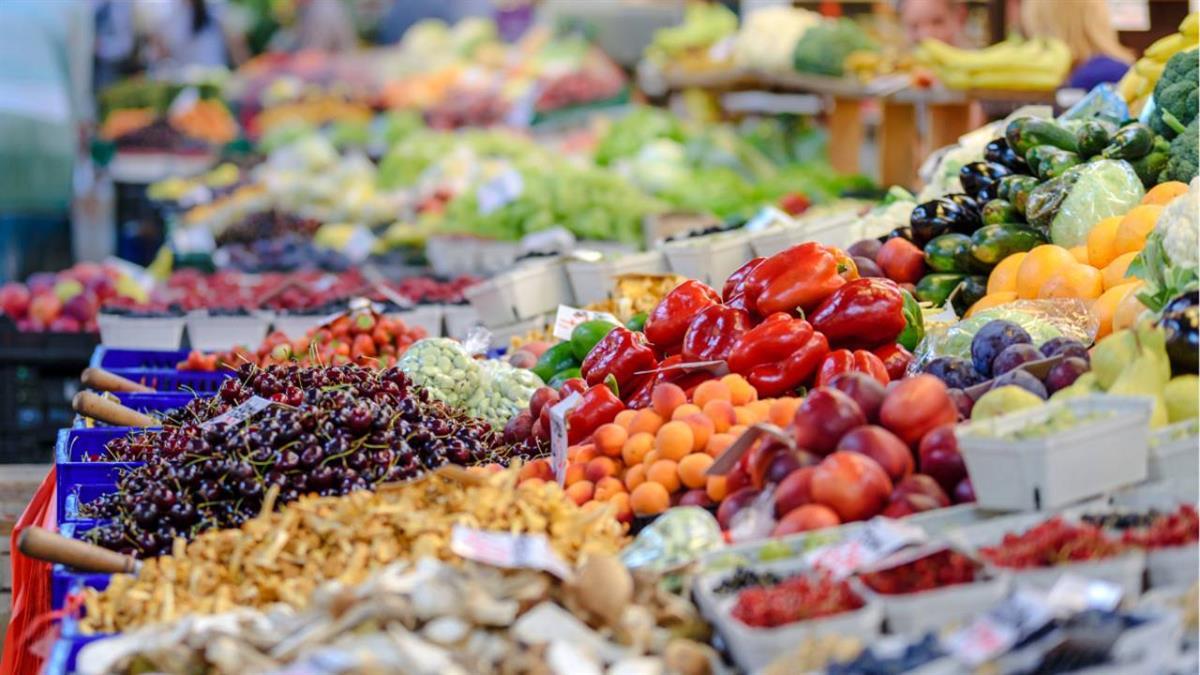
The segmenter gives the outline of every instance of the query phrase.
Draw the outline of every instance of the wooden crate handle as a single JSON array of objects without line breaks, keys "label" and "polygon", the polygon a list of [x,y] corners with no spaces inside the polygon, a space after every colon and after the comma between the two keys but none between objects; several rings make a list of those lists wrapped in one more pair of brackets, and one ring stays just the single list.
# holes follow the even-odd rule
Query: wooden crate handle
[{"label": "wooden crate handle", "polygon": [[97,367],[88,367],[81,373],[81,383],[86,387],[102,391],[134,393],[154,393],[154,389]]},{"label": "wooden crate handle", "polygon": [[82,571],[104,573],[124,573],[137,574],[140,564],[136,559],[86,542],[71,539],[37,526],[31,526],[23,529],[18,539],[18,550],[28,557],[55,564],[63,564]]},{"label": "wooden crate handle", "polygon": [[79,391],[72,401],[72,407],[77,413],[113,426],[128,426],[141,427],[160,426],[159,420],[123,405],[116,401],[90,391]]}]

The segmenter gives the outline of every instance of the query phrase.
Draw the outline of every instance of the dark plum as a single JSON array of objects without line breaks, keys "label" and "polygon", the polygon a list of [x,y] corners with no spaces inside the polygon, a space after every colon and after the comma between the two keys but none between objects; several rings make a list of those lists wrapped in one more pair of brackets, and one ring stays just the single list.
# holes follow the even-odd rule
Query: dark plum
[{"label": "dark plum", "polygon": [[1012,345],[1032,342],[1028,332],[1016,323],[1004,320],[993,320],[979,329],[972,341],[970,350],[973,364],[976,370],[985,377],[990,377],[992,373],[992,365],[997,355],[1006,348]]},{"label": "dark plum", "polygon": [[1039,360],[1044,356],[1033,344],[1012,344],[998,354],[992,364],[992,376],[999,376],[1029,362]]},{"label": "dark plum", "polygon": [[954,403],[958,411],[960,420],[965,420],[970,418],[974,404],[974,400],[963,389],[955,388],[948,388],[947,393]]},{"label": "dark plum", "polygon": [[862,257],[870,259],[873,261],[882,247],[882,243],[876,239],[866,239],[855,242],[847,248],[847,253],[853,257]]},{"label": "dark plum", "polygon": [[926,364],[925,372],[934,376],[943,381],[948,387],[963,389],[982,382],[984,378],[976,370],[970,361],[955,357],[939,357]]},{"label": "dark plum", "polygon": [[1064,358],[1069,357],[1077,357],[1090,362],[1090,355],[1087,349],[1084,345],[1073,339],[1066,337],[1057,337],[1049,340],[1042,344],[1040,351],[1046,357],[1050,357],[1061,353]]},{"label": "dark plum", "polygon": [[852,259],[855,264],[860,277],[864,277],[887,278],[882,270],[873,259],[859,256],[854,256]]},{"label": "dark plum", "polygon": [[1043,382],[1050,393],[1056,392],[1073,384],[1079,376],[1089,371],[1090,367],[1089,363],[1083,359],[1074,356],[1065,358],[1051,368]]},{"label": "dark plum", "polygon": [[1034,375],[1023,369],[1016,369],[1008,372],[994,379],[991,389],[1009,385],[1015,385],[1033,393],[1043,399],[1048,398],[1048,393],[1045,385]]}]

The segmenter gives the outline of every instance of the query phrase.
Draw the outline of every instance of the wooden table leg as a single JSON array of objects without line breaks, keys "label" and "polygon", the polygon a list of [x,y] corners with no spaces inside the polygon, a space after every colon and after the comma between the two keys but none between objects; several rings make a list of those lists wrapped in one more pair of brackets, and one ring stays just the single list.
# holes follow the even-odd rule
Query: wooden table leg
[{"label": "wooden table leg", "polygon": [[829,154],[832,167],[840,173],[858,173],[860,169],[860,155],[864,134],[860,108],[861,104],[860,100],[851,98],[834,97],[834,103],[829,115]]},{"label": "wooden table leg", "polygon": [[970,102],[961,102],[960,103],[932,104],[928,105],[929,119],[929,140],[927,153],[937,149],[957,142],[959,137],[969,132],[972,128],[970,124]]},{"label": "wooden table leg", "polygon": [[917,130],[915,108],[912,104],[885,100],[882,104],[878,146],[880,183],[885,188],[894,185],[910,188],[915,188],[918,181],[916,173],[916,154]]}]

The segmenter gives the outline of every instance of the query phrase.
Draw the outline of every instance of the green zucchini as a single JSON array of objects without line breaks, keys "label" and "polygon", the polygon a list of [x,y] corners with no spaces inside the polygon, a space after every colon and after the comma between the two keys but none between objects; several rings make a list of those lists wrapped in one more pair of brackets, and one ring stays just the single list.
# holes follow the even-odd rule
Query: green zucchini
[{"label": "green zucchini", "polygon": [[972,275],[963,279],[951,296],[951,305],[956,314],[961,317],[965,314],[967,310],[987,294],[987,278],[979,275]]},{"label": "green zucchini", "polygon": [[1031,169],[1039,179],[1045,181],[1062,175],[1067,169],[1080,164],[1080,158],[1076,153],[1068,151],[1049,145],[1039,145],[1030,149],[1026,155],[1026,160]]},{"label": "green zucchini", "polygon": [[922,277],[915,286],[915,295],[918,300],[931,303],[936,307],[942,306],[951,293],[968,275],[960,273],[933,273]]},{"label": "green zucchini", "polygon": [[1148,126],[1138,123],[1133,123],[1119,129],[1113,136],[1109,144],[1103,149],[1102,154],[1105,158],[1112,159],[1136,160],[1147,155],[1154,149],[1156,135]]},{"label": "green zucchini", "polygon": [[1083,158],[1089,158],[1100,153],[1110,142],[1115,126],[1107,121],[1097,119],[1093,119],[1082,123],[1076,130],[1077,153]]},{"label": "green zucchini", "polygon": [[1001,224],[1023,220],[1023,214],[1019,213],[1012,203],[1004,199],[993,199],[985,203],[981,211],[983,225]]},{"label": "green zucchini", "polygon": [[1026,117],[1016,119],[1009,123],[1005,132],[1006,139],[1010,147],[1023,157],[1032,148],[1038,145],[1050,145],[1066,151],[1076,152],[1077,148],[1075,134],[1052,120],[1038,118]]},{"label": "green zucchini", "polygon": [[1002,225],[987,225],[976,231],[971,238],[971,257],[981,266],[989,268],[995,265],[1013,253],[1028,251],[1038,245],[1046,243],[1044,237],[1033,230],[1009,224]]},{"label": "green zucchini", "polygon": [[1166,166],[1170,157],[1168,153],[1160,152],[1156,150],[1143,157],[1129,162],[1132,167],[1147,190],[1157,184],[1160,174]]},{"label": "green zucchini", "polygon": [[926,265],[935,272],[966,272],[970,259],[971,237],[960,233],[947,233],[935,237],[926,244],[924,249]]},{"label": "green zucchini", "polygon": [[1030,194],[1041,184],[1038,179],[1032,176],[1019,176],[1021,180],[1013,182],[1009,190],[1009,195],[1007,198],[1018,212],[1028,217],[1027,207]]}]

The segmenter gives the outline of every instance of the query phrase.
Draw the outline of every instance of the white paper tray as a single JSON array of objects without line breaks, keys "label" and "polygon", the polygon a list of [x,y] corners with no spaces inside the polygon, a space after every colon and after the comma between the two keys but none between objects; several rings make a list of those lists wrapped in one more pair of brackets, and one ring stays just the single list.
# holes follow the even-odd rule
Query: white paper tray
[{"label": "white paper tray", "polygon": [[178,350],[181,346],[185,322],[184,317],[131,317],[101,313],[97,320],[102,344],[108,347],[127,349],[170,350]]},{"label": "white paper tray", "polygon": [[272,322],[272,315],[267,312],[253,313],[246,315],[211,315],[205,310],[188,313],[186,320],[188,339],[192,348],[207,352],[216,351],[227,351],[236,347],[243,347],[254,350],[261,344]]},{"label": "white paper tray", "polygon": [[635,273],[648,274],[662,274],[668,271],[667,260],[661,251],[656,250],[624,255],[616,258],[590,262],[574,260],[566,262],[566,268],[575,300],[580,306],[604,300],[610,296],[614,289],[613,279],[618,275]]}]

